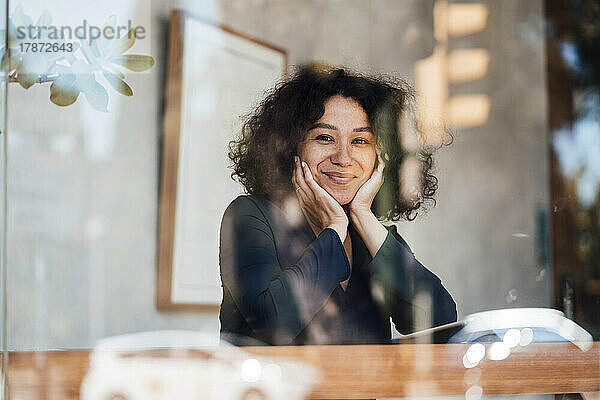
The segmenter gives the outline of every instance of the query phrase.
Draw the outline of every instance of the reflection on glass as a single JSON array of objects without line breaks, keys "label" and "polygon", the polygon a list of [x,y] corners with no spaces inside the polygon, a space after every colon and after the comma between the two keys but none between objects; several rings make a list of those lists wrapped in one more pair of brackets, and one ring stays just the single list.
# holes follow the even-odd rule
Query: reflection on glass
[{"label": "reflection on glass", "polygon": [[[574,322],[566,318],[562,312],[551,309],[529,308],[519,308],[517,309],[507,309],[488,311],[469,315],[460,323],[465,325],[450,338],[450,342],[459,343],[486,342],[498,342],[503,344],[497,349],[509,349],[521,343],[525,345],[534,342],[571,342],[586,352],[591,348],[593,341],[591,334]],[[504,350],[498,350],[502,355]]]},{"label": "reflection on glass", "polygon": [[463,358],[463,363],[466,368],[472,368],[478,365],[479,362],[484,358],[485,354],[485,346],[480,343],[476,343],[471,345],[465,354]]},{"label": "reflection on glass", "polygon": [[90,367],[81,386],[81,400],[123,399],[127,400],[187,398],[218,399],[248,399],[250,394],[261,395],[257,398],[271,398],[302,399],[319,380],[320,374],[316,368],[281,357],[268,357],[256,358],[223,342],[218,347],[214,343],[214,338],[191,331],[153,331],[102,339],[92,353]]},{"label": "reflection on glass", "polygon": [[600,166],[598,154],[600,147],[600,59],[596,50],[600,44],[600,34],[596,28],[600,20],[600,11],[597,1],[591,0],[563,1],[552,0],[547,6],[548,28],[549,103],[550,109],[551,149],[554,162],[551,178],[553,197],[554,272],[556,303],[560,302],[567,315],[580,323],[597,338],[600,334],[600,319],[595,311],[600,305],[600,267],[600,225],[599,221],[600,199]]},{"label": "reflection on glass", "polygon": [[[192,370],[190,381],[210,388],[203,378],[215,353],[174,346],[164,358],[137,354],[145,336],[134,336],[124,352],[99,363],[96,341],[115,335],[159,329],[202,330],[216,346],[221,329],[236,333],[222,336],[237,345],[347,343],[336,353],[326,353],[337,346],[260,347],[275,351],[309,354],[315,364],[329,362],[320,357],[323,351],[336,361],[326,373],[346,368],[350,388],[370,388],[383,396],[440,394],[477,399],[495,389],[522,393],[522,382],[544,386],[597,390],[597,341],[600,336],[600,106],[598,42],[600,22],[598,0],[465,1],[461,0],[157,1],[143,0],[61,1],[32,0],[3,4],[17,24],[96,25],[131,23],[146,27],[146,36],[119,42],[77,43],[77,54],[36,57],[3,29],[4,81],[0,82],[0,135],[3,200],[1,266],[9,278],[1,300],[9,299],[3,340],[15,354],[10,389],[14,399],[77,397],[81,376],[92,359],[92,377],[120,378],[124,388],[132,384],[131,369],[139,372],[145,393],[168,395],[166,382]],[[227,145],[259,101],[269,95],[261,69],[279,74],[286,63],[291,73],[296,65],[345,65],[356,71],[405,77],[416,90],[414,102],[399,121],[374,112],[374,120],[402,134],[389,143],[399,148],[384,155],[389,180],[402,183],[379,197],[384,206],[397,196],[408,205],[417,203],[426,186],[422,168],[433,160],[423,156],[439,149],[431,168],[439,182],[435,205],[413,222],[394,222],[392,230],[411,245],[402,254],[419,273],[433,272],[443,284],[434,279],[422,286],[397,274],[397,259],[387,263],[375,280],[358,280],[375,257],[355,229],[347,234],[358,248],[338,246],[339,254],[351,250],[356,264],[330,288],[304,286],[251,273],[224,281],[226,300],[220,313],[238,309],[237,319],[219,318],[219,226],[226,206],[241,192],[230,174]],[[267,254],[285,268],[296,264],[316,238],[297,202],[296,186],[291,188],[278,207],[244,209],[230,221],[235,225],[245,216],[259,225],[262,211],[290,237],[260,226],[254,234],[238,235],[236,242],[271,236],[291,244],[290,256],[274,238],[275,247],[251,246],[240,262]],[[236,397],[262,398],[267,388],[283,386],[295,378],[282,362],[249,352],[235,357],[234,367],[219,358],[217,378],[232,378],[219,388],[245,387]],[[187,201],[175,239],[186,243],[164,277],[157,272],[158,220],[170,202]],[[267,163],[259,165],[258,183],[273,180],[278,167],[291,177],[296,148],[278,158],[281,143],[258,141]],[[170,41],[173,8],[197,20],[185,45]],[[173,190],[168,202],[158,196],[161,186],[174,187],[164,173],[174,162],[195,197]],[[179,158],[162,158],[169,131],[182,124]],[[518,320],[519,311],[471,320],[467,317],[482,310],[538,307]],[[277,297],[264,290],[244,296],[239,289],[256,279],[282,289]],[[438,331],[420,330],[452,320],[440,304],[455,304],[459,322]],[[173,289],[173,308],[157,308],[159,285]],[[544,379],[544,356],[568,378]],[[317,129],[324,146],[339,145],[334,132],[321,125]],[[341,186],[345,178],[340,168],[321,176]],[[285,110],[297,120],[306,98],[291,103]],[[330,289],[349,302],[316,302]],[[499,371],[514,373],[514,378],[495,385],[488,382]],[[412,344],[356,346],[356,342],[380,343],[391,337]],[[440,333],[460,344],[429,345]],[[358,141],[336,152],[340,165]],[[173,113],[166,113],[173,96],[184,105]],[[126,399],[126,392],[103,392],[103,398]],[[405,297],[396,295],[399,284],[409,282]],[[182,94],[165,83],[180,80]],[[125,55],[145,55],[138,65]],[[224,252],[235,241],[224,234]],[[367,161],[380,165],[372,150]],[[550,306],[562,310],[564,316],[548,311]],[[277,129],[288,134],[290,126],[281,124]],[[272,59],[266,48],[280,55]]]},{"label": "reflection on glass", "polygon": [[494,361],[498,361],[506,359],[510,354],[510,346],[503,342],[493,342],[489,347],[487,354],[489,359]]},{"label": "reflection on glass", "polygon": [[478,400],[482,397],[483,391],[482,387],[478,385],[474,385],[474,386],[469,387],[465,394],[465,399],[468,400]]}]

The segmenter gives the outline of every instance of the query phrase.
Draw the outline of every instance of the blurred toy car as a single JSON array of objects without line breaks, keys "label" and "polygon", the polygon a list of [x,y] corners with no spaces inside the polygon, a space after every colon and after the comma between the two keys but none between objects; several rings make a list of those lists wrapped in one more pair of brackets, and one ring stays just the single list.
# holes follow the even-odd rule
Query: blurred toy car
[{"label": "blurred toy car", "polygon": [[320,375],[315,368],[288,359],[257,357],[230,345],[222,344],[218,347],[202,345],[206,342],[197,332],[175,331],[160,331],[123,336],[104,340],[94,350],[90,359],[90,369],[82,384],[80,394],[81,400],[110,400],[217,399],[221,400],[234,399],[252,400],[281,399],[291,400],[305,398]]}]

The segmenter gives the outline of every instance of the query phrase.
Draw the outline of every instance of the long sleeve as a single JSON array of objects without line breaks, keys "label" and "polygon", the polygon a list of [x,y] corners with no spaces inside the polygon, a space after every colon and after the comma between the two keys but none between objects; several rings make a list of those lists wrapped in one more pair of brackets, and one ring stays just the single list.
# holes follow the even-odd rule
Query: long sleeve
[{"label": "long sleeve", "polygon": [[227,208],[222,221],[219,253],[222,283],[225,289],[229,291],[237,308],[253,332],[253,336],[267,343],[278,344],[290,343],[307,325],[324,304],[338,284],[349,276],[350,268],[343,246],[336,232],[331,229],[325,229],[303,252],[299,259],[292,265],[280,265],[274,235],[267,219],[254,202],[246,197],[239,197]]},{"label": "long sleeve", "polygon": [[[397,329],[404,334],[410,333],[414,331],[453,322],[457,320],[456,304],[437,276],[422,265],[414,256],[403,239],[397,232],[395,225],[387,228],[389,232],[382,246],[367,267],[375,283],[383,289],[384,297],[384,308],[388,316],[391,316]],[[422,326],[423,322],[431,326]]]}]

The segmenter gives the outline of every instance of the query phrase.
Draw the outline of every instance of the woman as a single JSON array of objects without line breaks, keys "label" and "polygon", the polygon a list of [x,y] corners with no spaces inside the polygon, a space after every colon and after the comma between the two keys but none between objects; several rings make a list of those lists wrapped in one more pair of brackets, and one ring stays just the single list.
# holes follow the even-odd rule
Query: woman
[{"label": "woman", "polygon": [[[240,344],[239,338],[248,337],[270,344],[377,343],[388,341],[391,335],[390,316],[399,332],[405,332],[456,321],[456,305],[438,278],[419,263],[393,225],[386,227],[379,220],[413,219],[426,200],[432,200],[438,181],[431,173],[432,154],[420,152],[412,155],[402,149],[399,122],[414,100],[413,92],[403,82],[385,78],[365,77],[339,69],[303,67],[292,78],[273,89],[244,123],[239,139],[231,144],[229,156],[233,162],[233,177],[239,180],[249,195],[237,197],[223,215],[220,243],[220,264],[224,295],[220,315],[222,337]],[[404,159],[418,160],[421,168],[416,180],[421,189],[413,192],[399,180]],[[429,299],[430,307],[419,303],[418,299]]]}]

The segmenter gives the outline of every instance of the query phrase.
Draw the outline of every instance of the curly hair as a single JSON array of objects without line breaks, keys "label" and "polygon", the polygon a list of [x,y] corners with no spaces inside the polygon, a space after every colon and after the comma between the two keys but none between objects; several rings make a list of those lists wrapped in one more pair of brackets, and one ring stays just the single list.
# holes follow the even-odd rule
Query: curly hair
[{"label": "curly hair", "polygon": [[[313,65],[300,66],[291,77],[272,88],[251,113],[245,116],[242,128],[237,139],[229,143],[229,157],[232,162],[232,178],[237,179],[244,187],[247,193],[276,201],[284,198],[294,192],[291,180],[294,159],[299,144],[306,138],[308,127],[324,115],[324,103],[331,97],[337,95],[354,99],[362,106],[373,129],[382,157],[385,161],[384,182],[373,202],[372,210],[378,218],[393,221],[401,219],[412,220],[417,216],[418,210],[426,208],[426,202],[435,205],[434,195],[438,187],[438,180],[432,173],[433,166],[432,147],[424,146],[422,126],[414,115],[416,93],[404,80],[389,76],[367,76],[341,69]],[[417,134],[417,146],[402,146],[409,131]],[[446,133],[445,125],[442,130]]]}]

